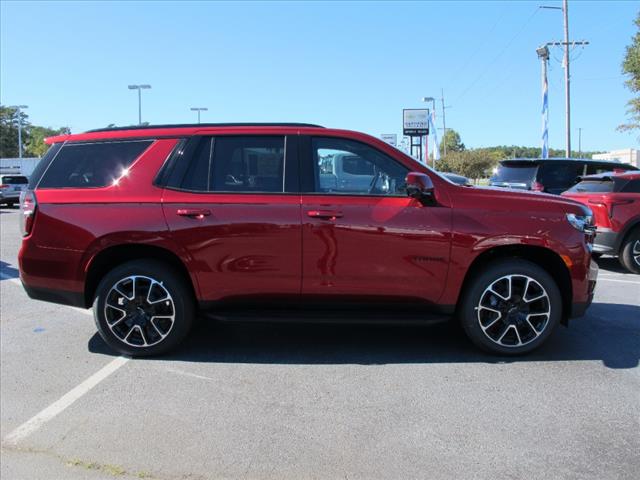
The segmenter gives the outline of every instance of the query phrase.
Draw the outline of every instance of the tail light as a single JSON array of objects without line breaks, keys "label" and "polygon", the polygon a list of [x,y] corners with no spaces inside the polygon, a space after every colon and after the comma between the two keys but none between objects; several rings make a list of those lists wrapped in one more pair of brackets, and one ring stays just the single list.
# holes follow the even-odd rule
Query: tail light
[{"label": "tail light", "polygon": [[9,187],[9,185],[5,184],[0,184],[0,189],[5,189]]},{"label": "tail light", "polygon": [[544,192],[544,185],[536,181],[534,181],[531,186],[531,190],[540,192]]},{"label": "tail light", "polygon": [[23,237],[30,234],[35,218],[37,206],[37,202],[35,192],[31,190],[23,190],[20,196],[20,229]]}]

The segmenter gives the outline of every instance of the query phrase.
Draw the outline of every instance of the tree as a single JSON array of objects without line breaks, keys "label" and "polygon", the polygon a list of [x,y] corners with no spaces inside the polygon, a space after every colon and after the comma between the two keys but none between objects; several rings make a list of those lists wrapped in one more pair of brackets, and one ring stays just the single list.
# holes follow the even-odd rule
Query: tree
[{"label": "tree", "polygon": [[70,130],[67,126],[59,129],[55,129],[38,126],[32,126],[29,131],[28,138],[25,147],[26,156],[33,157],[42,157],[49,147],[44,140],[48,137],[66,134],[70,134]]},{"label": "tree", "polygon": [[[631,44],[626,47],[626,54],[622,66],[622,72],[630,77],[624,82],[633,93],[640,93],[640,12],[634,22],[639,29],[634,36]],[[627,112],[630,117],[628,123],[619,126],[618,129],[622,131],[628,131],[640,129],[640,94],[627,102],[628,108]]]},{"label": "tree", "polygon": [[484,178],[489,176],[491,169],[497,164],[497,160],[494,155],[491,155],[479,150],[473,150],[455,151],[451,153],[447,152],[447,156],[442,159],[438,166],[438,170],[456,173],[472,179]]},{"label": "tree", "polygon": [[[13,158],[18,157],[19,153],[18,144],[18,120],[17,109],[0,105],[0,157],[5,158]],[[23,145],[27,136],[30,125],[28,121],[28,116],[23,112],[20,113],[21,120],[23,128],[22,135]]]},{"label": "tree", "polygon": [[465,145],[461,142],[461,138],[458,132],[452,129],[447,129],[445,133],[439,146],[441,155],[444,155],[444,147],[446,144],[446,150],[447,154],[451,152],[457,152],[465,150]]}]

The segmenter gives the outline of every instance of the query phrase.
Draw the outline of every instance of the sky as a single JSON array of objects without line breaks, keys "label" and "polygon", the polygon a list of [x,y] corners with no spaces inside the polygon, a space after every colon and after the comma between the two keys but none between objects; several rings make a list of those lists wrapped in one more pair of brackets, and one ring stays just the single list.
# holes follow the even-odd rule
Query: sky
[{"label": "sky", "polygon": [[[377,136],[383,133],[402,133],[402,108],[422,108],[422,96],[438,98],[437,123],[442,126],[440,97],[444,90],[447,127],[458,131],[467,147],[503,145],[539,146],[541,133],[541,80],[536,48],[545,42],[563,40],[562,11],[538,9],[539,5],[561,6],[558,0],[495,2],[249,2],[245,3],[169,1],[115,2],[32,2],[3,0],[0,5],[0,102],[4,105],[27,104],[31,123],[53,127],[69,126],[73,133],[109,125],[134,125],[138,119],[137,93],[126,88],[130,84],[150,84],[153,89],[143,91],[143,120],[155,124],[196,122],[197,116],[189,107],[207,107],[202,122],[290,121],[362,131]],[[571,52],[572,144],[576,150],[581,127],[583,151],[638,147],[637,135],[615,131],[625,120],[626,103],[632,94],[624,85],[621,63],[636,28],[632,22],[640,10],[639,1],[569,1],[571,40],[589,40],[589,45]],[[561,51],[555,48],[549,67],[549,142],[551,148],[564,148],[564,86]]]}]

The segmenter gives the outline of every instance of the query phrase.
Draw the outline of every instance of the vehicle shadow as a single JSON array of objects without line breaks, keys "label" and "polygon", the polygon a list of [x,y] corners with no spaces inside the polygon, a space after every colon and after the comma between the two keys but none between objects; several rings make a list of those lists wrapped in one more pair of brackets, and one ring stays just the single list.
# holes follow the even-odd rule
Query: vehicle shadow
[{"label": "vehicle shadow", "polygon": [[0,260],[0,281],[11,279],[19,277],[19,271],[8,263]]},{"label": "vehicle shadow", "polygon": [[596,260],[599,267],[602,271],[606,271],[611,272],[632,276],[636,276],[634,273],[630,272],[621,266],[617,258],[615,257],[602,257]]},{"label": "vehicle shadow", "polygon": [[[640,307],[621,304],[595,303],[584,318],[572,320],[569,328],[560,326],[548,341],[534,353],[519,357],[502,357],[485,354],[472,345],[454,323],[425,326],[298,324],[223,323],[206,320],[199,321],[186,341],[175,353],[157,358],[164,360],[195,362],[281,364],[356,364],[371,365],[413,363],[477,363],[496,364],[530,362],[596,360],[613,369],[624,369],[638,366],[640,355]],[[90,352],[115,355],[97,334],[90,339],[88,346]]]}]

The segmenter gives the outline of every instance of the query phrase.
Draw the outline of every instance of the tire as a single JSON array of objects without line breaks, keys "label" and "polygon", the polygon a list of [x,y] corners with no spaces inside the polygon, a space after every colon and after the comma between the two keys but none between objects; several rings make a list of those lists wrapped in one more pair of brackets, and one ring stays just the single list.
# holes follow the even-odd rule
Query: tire
[{"label": "tire", "polygon": [[472,342],[482,349],[493,354],[506,355],[517,355],[530,352],[542,345],[559,323],[562,315],[562,298],[557,284],[547,272],[529,261],[518,259],[503,259],[494,262],[481,272],[474,276],[465,290],[458,314],[464,331]]},{"label": "tire", "polygon": [[622,266],[629,271],[636,274],[640,274],[640,228],[636,227],[624,240],[619,253],[619,260]]},{"label": "tire", "polygon": [[137,260],[122,264],[112,270],[102,278],[96,290],[93,305],[94,319],[100,335],[109,346],[120,353],[130,356],[150,356],[159,355],[171,351],[186,337],[191,328],[195,314],[195,302],[193,294],[182,276],[168,265],[154,260]]}]

